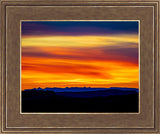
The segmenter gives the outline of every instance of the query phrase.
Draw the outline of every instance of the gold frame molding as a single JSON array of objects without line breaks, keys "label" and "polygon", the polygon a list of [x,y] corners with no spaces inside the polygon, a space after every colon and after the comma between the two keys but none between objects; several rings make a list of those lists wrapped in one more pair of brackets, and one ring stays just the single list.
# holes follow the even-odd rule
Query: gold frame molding
[{"label": "gold frame molding", "polygon": [[[1,97],[0,102],[1,106],[0,110],[0,123],[1,133],[55,133],[98,133],[96,134],[105,133],[115,133],[120,134],[124,133],[135,134],[145,133],[156,134],[160,134],[160,115],[159,117],[160,109],[160,105],[159,78],[160,74],[159,69],[160,58],[159,45],[159,0],[111,0],[74,0],[20,0],[0,0],[0,13],[1,17],[0,24],[0,31],[1,67],[1,79],[0,83],[1,87],[0,93]],[[20,110],[20,60],[20,22],[23,20],[138,20],[140,23],[140,64],[140,113],[135,114],[129,113],[120,113],[116,114],[112,113],[71,113],[33,114],[22,114]]]}]

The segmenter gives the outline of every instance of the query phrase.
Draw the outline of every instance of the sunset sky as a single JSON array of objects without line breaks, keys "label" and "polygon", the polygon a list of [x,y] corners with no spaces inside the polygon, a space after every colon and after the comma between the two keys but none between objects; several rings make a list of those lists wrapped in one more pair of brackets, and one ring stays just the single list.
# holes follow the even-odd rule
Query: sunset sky
[{"label": "sunset sky", "polygon": [[22,66],[21,77],[22,81],[22,90],[26,89],[51,87],[106,87],[104,88],[113,87],[125,87],[138,88],[139,79],[138,56],[138,45],[139,41],[138,34],[138,22],[136,21],[67,21],[23,21],[22,24],[21,48],[22,54],[21,62]]}]

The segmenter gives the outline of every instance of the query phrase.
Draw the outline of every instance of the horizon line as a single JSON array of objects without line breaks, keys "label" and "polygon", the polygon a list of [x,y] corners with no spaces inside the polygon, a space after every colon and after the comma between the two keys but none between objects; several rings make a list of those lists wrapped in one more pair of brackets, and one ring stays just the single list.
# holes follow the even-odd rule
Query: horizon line
[{"label": "horizon line", "polygon": [[47,87],[43,88],[39,87],[37,88],[25,89],[21,91],[28,90],[32,90],[36,89],[34,90],[40,89],[44,89],[48,88],[52,89],[56,88],[63,89],[70,88],[68,89],[75,88],[88,88],[95,89],[100,88],[98,89],[106,88],[104,89],[109,89],[113,88],[111,89],[116,88],[122,89],[123,88],[134,89],[138,89],[139,91],[139,88],[129,87],[107,87],[109,88],[105,87],[89,87],[83,86],[85,87],[63,87],[65,88],[59,87]]}]

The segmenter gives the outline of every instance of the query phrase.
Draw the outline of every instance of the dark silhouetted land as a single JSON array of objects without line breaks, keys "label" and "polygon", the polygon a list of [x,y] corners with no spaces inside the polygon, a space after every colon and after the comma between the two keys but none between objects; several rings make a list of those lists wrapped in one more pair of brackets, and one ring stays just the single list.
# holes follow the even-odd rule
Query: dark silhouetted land
[{"label": "dark silhouetted land", "polygon": [[70,88],[66,87],[67,88],[49,88],[41,89],[41,88],[22,91],[22,112],[115,112],[113,113],[122,112],[138,112],[139,97],[138,89],[130,88],[85,88],[87,87],[81,88],[74,87]]}]

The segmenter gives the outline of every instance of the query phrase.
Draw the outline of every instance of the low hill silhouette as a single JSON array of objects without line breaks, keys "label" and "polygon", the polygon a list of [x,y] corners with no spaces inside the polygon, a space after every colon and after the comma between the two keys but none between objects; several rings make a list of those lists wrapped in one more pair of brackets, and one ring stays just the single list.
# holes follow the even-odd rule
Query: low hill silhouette
[{"label": "low hill silhouette", "polygon": [[41,89],[41,88],[22,91],[22,112],[138,112],[138,104],[139,100],[138,89],[130,88],[81,88],[74,87],[70,88],[49,88]]}]

